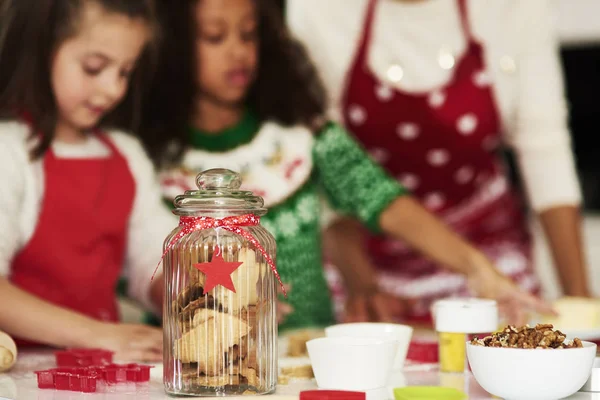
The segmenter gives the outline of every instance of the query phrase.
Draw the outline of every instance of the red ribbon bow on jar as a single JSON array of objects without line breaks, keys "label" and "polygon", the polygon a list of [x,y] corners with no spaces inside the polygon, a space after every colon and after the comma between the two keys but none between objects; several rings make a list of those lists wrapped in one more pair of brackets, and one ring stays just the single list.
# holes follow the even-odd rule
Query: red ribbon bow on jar
[{"label": "red ribbon bow on jar", "polygon": [[253,214],[247,214],[239,216],[232,216],[219,219],[204,216],[202,217],[190,217],[182,216],[179,223],[180,231],[174,236],[166,247],[159,263],[151,279],[153,279],[164,257],[173,247],[177,241],[189,234],[196,231],[207,229],[221,228],[236,234],[251,242],[255,247],[263,256],[272,270],[281,286],[283,294],[287,297],[286,291],[273,260],[256,238],[255,238],[247,231],[241,227],[256,226],[261,222],[259,217]]}]

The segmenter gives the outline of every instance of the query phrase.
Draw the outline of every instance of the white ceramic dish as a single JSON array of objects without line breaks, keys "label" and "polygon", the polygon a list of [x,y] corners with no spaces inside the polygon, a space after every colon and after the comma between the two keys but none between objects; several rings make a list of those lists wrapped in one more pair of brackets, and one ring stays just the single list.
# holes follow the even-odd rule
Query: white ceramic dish
[{"label": "white ceramic dish", "polygon": [[586,392],[593,392],[597,393],[600,392],[600,358],[597,357],[594,361],[590,376],[587,381],[585,385],[579,391]]},{"label": "white ceramic dish", "polygon": [[327,337],[364,337],[390,339],[398,340],[398,348],[393,366],[393,370],[398,370],[403,368],[413,332],[413,328],[407,325],[387,323],[348,323],[330,326],[324,330]]},{"label": "white ceramic dish", "polygon": [[509,400],[555,400],[567,397],[581,389],[590,375],[596,353],[596,345],[589,342],[583,342],[584,348],[550,350],[538,349],[520,349],[477,346],[467,343],[467,355],[473,375],[481,387],[491,394]]},{"label": "white ceramic dish", "polygon": [[363,391],[384,388],[389,380],[394,360],[397,353],[398,341],[389,339],[342,337],[325,337],[311,340],[307,342],[307,348],[317,384],[321,389],[359,391]]}]

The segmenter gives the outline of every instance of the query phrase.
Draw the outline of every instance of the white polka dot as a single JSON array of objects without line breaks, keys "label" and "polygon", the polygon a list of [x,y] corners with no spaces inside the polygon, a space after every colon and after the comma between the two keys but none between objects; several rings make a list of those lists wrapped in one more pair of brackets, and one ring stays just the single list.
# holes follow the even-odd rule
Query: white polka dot
[{"label": "white polka dot", "polygon": [[431,210],[436,210],[441,208],[445,203],[445,198],[443,194],[439,192],[433,192],[428,194],[424,197],[423,202],[425,207]]},{"label": "white polka dot", "polygon": [[438,108],[442,106],[445,102],[446,98],[446,94],[444,92],[440,91],[433,91],[428,97],[428,104],[433,108]]},{"label": "white polka dot", "polygon": [[414,123],[402,123],[397,126],[397,135],[401,138],[407,140],[412,140],[418,137],[419,133],[420,133],[420,129],[418,125]]},{"label": "white polka dot", "polygon": [[507,182],[503,179],[499,179],[501,180],[496,180],[491,184],[488,187],[488,194],[493,197],[496,197],[505,192],[506,192],[507,188]]},{"label": "white polka dot", "polygon": [[445,49],[440,50],[438,57],[438,62],[441,68],[448,70],[452,69],[455,65],[455,58],[451,51],[448,49],[443,48]]},{"label": "white polka dot", "polygon": [[403,68],[399,65],[397,64],[393,64],[388,68],[387,73],[387,78],[392,82],[397,83],[401,81],[404,75],[404,73]]},{"label": "white polka dot", "polygon": [[405,174],[401,174],[398,178],[399,181],[406,189],[411,190],[415,190],[419,185],[420,181],[417,175],[406,173]]},{"label": "white polka dot", "polygon": [[460,133],[464,135],[469,135],[473,133],[477,127],[478,121],[475,115],[471,113],[467,113],[460,117],[457,123],[457,128]]},{"label": "white polka dot", "polygon": [[491,151],[497,148],[499,143],[499,139],[495,136],[488,136],[483,139],[482,144],[482,148],[487,151]]},{"label": "white polka dot", "polygon": [[463,166],[456,171],[454,176],[457,183],[461,184],[465,184],[470,182],[473,179],[474,175],[474,171],[472,167],[467,166]]},{"label": "white polka dot", "polygon": [[427,161],[433,166],[438,167],[447,164],[450,159],[450,155],[448,151],[443,149],[432,149],[427,154]]},{"label": "white polka dot", "polygon": [[366,120],[367,116],[366,112],[363,107],[362,107],[358,105],[351,105],[350,107],[349,105],[348,115],[351,122],[355,125],[362,125]]},{"label": "white polka dot", "polygon": [[512,74],[516,72],[517,66],[515,59],[513,57],[506,55],[505,55],[500,58],[500,67],[502,71],[508,74]]},{"label": "white polka dot", "polygon": [[369,150],[369,153],[372,159],[376,162],[381,164],[386,163],[389,159],[389,154],[387,150],[382,148],[373,148]]},{"label": "white polka dot", "polygon": [[490,85],[491,83],[491,78],[488,72],[484,70],[483,70],[476,72],[473,76],[473,81],[476,86],[481,87],[485,87]]},{"label": "white polka dot", "polygon": [[379,100],[383,102],[389,101],[393,96],[393,91],[389,86],[385,85],[381,85],[376,88],[376,95]]}]

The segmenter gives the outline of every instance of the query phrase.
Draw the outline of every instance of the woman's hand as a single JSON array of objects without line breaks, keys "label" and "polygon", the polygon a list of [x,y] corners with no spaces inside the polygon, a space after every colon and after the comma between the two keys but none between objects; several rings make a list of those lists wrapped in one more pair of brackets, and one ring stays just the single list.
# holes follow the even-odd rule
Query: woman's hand
[{"label": "woman's hand", "polygon": [[542,314],[556,314],[551,305],[544,301],[526,292],[519,288],[509,279],[498,272],[487,260],[483,260],[468,276],[468,282],[470,289],[474,291],[478,296],[496,300],[501,314],[505,316],[508,323],[515,325],[523,325],[528,322],[528,310]]},{"label": "woman's hand", "polygon": [[346,303],[344,322],[395,322],[402,318],[413,305],[413,301],[406,299],[402,299],[393,295],[382,292],[374,288],[373,290],[361,292],[360,294],[350,295]]},{"label": "woman's hand", "polygon": [[520,290],[515,284],[498,272],[489,260],[477,249],[451,230],[447,225],[423,208],[417,200],[408,196],[397,198],[380,216],[380,224],[385,232],[405,241],[414,248],[434,261],[446,266],[449,270],[463,274],[467,277],[470,287],[478,296],[497,300],[499,306],[512,324],[521,324],[526,322],[526,312],[531,311],[536,311],[540,313],[554,313],[550,305],[543,301]]},{"label": "woman's hand", "polygon": [[86,347],[97,347],[115,352],[115,358],[119,360],[128,361],[157,362],[162,361],[163,349],[163,333],[161,329],[145,325],[137,324],[126,324],[99,322],[93,328],[93,333],[86,342]]}]

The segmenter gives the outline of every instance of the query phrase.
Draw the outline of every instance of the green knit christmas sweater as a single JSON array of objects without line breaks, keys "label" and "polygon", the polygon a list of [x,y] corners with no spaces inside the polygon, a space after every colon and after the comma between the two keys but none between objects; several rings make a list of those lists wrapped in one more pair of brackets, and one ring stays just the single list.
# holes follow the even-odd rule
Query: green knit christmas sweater
[{"label": "green knit christmas sweater", "polygon": [[164,200],[171,203],[175,196],[195,187],[195,179],[198,172],[213,168],[226,168],[240,173],[242,177],[242,188],[263,197],[268,211],[261,219],[261,224],[275,237],[277,245],[277,267],[283,282],[292,285],[287,300],[295,310],[281,326],[280,330],[325,326],[334,323],[334,313],[323,268],[321,232],[329,216],[343,214],[357,217],[373,230],[377,231],[380,213],[397,197],[405,193],[405,189],[378,167],[343,128],[333,123],[327,125],[317,134],[302,126],[284,127],[272,122],[260,123],[252,113],[247,113],[238,125],[217,134],[208,134],[194,129],[190,131],[190,146],[179,167],[162,171],[160,177]]}]

